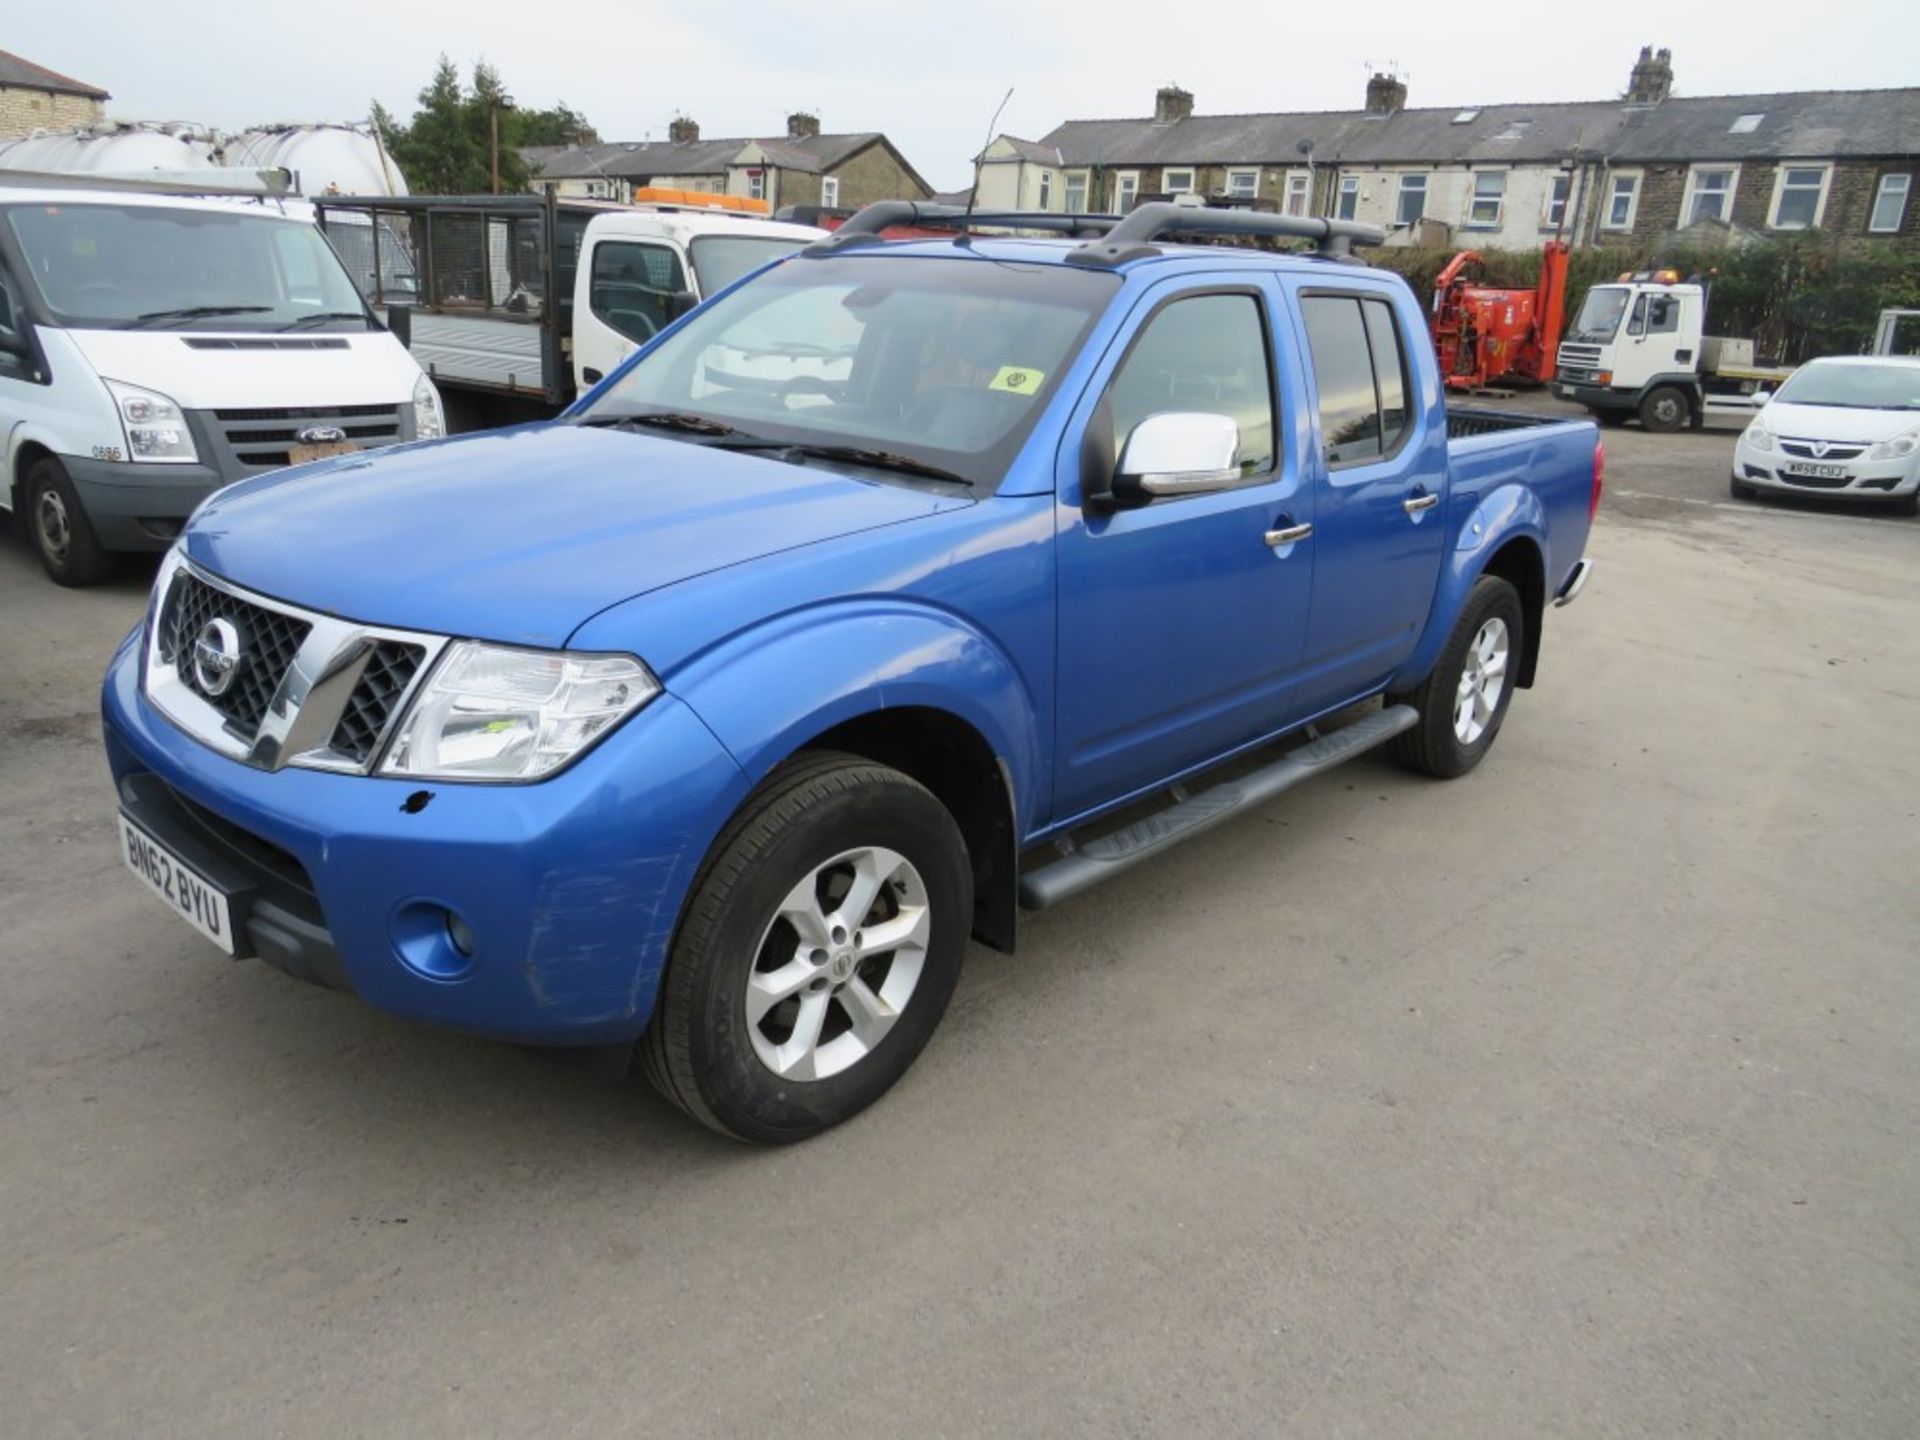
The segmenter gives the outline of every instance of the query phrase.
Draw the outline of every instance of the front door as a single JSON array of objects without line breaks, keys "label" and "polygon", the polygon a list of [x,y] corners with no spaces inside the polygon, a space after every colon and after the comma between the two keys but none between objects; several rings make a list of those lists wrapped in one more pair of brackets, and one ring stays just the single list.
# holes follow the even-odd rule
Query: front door
[{"label": "front door", "polygon": [[[1064,444],[1057,538],[1059,609],[1054,816],[1063,822],[1269,733],[1283,721],[1293,688],[1310,597],[1313,544],[1305,537],[1276,544],[1275,533],[1312,523],[1311,494],[1302,483],[1298,440],[1283,433],[1274,359],[1271,290],[1237,281],[1216,287],[1184,280],[1148,293],[1090,386]],[[1227,415],[1239,427],[1241,482],[1214,493],[1167,497],[1118,511],[1081,503],[1082,440],[1091,426],[1117,458],[1134,426],[1156,413],[1198,411]]]},{"label": "front door", "polygon": [[673,295],[691,289],[688,268],[678,249],[663,242],[593,237],[590,233],[588,254],[582,257],[580,271],[586,278],[586,306],[574,306],[574,346],[577,386],[584,393],[673,320]]},{"label": "front door", "polygon": [[1297,706],[1302,717],[1324,711],[1380,686],[1410,657],[1432,609],[1446,532],[1447,468],[1445,424],[1438,397],[1416,393],[1407,347],[1425,340],[1420,318],[1384,288],[1347,288],[1297,291],[1319,432],[1310,467],[1323,477],[1317,491],[1314,592]]}]

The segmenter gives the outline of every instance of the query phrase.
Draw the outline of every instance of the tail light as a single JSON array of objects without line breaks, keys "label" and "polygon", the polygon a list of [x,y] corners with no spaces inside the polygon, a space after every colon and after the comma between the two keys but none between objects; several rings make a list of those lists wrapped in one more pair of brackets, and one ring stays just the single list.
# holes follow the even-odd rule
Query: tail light
[{"label": "tail light", "polygon": [[1604,484],[1605,457],[1604,442],[1596,440],[1593,461],[1593,474],[1589,508],[1589,517],[1590,523],[1597,514]]}]

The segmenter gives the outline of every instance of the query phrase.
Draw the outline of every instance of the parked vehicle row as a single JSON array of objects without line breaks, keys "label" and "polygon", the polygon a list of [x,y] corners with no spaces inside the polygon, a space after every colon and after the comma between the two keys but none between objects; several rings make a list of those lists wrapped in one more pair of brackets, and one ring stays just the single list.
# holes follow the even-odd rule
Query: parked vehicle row
[{"label": "parked vehicle row", "polygon": [[[114,655],[102,700],[128,866],[214,945],[432,1024],[533,1044],[633,1046],[652,1081],[689,1115],[733,1137],[775,1143],[814,1134],[872,1103],[906,1071],[940,1022],[969,938],[1011,950],[1018,908],[1056,905],[1309,776],[1383,743],[1426,775],[1463,775],[1489,753],[1517,690],[1535,683],[1547,610],[1580,592],[1602,456],[1592,423],[1448,408],[1418,302],[1402,279],[1347,257],[1380,233],[1346,223],[1149,204],[1086,238],[880,239],[889,225],[965,226],[958,210],[881,205],[666,326],[557,422],[309,464],[232,485],[206,504],[161,564],[147,620]],[[1174,243],[1192,233],[1312,237],[1306,257]],[[742,365],[756,355],[820,363],[775,374]]]}]

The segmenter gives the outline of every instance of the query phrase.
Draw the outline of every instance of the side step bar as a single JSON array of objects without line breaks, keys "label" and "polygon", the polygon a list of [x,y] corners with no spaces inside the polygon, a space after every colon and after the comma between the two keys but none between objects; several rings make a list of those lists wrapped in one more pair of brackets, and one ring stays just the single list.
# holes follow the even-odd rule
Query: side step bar
[{"label": "side step bar", "polygon": [[1294,750],[1259,770],[1182,798],[1170,808],[1093,839],[1054,860],[1021,875],[1018,898],[1025,909],[1038,910],[1051,907],[1251,807],[1259,805],[1300,782],[1331,769],[1413,727],[1419,714],[1412,706],[1398,705],[1384,708]]}]

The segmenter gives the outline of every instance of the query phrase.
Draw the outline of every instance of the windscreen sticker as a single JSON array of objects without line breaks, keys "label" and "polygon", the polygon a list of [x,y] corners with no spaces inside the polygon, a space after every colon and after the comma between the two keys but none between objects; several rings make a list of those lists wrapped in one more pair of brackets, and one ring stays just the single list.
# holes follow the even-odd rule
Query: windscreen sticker
[{"label": "windscreen sticker", "polygon": [[1036,393],[1045,377],[1044,372],[1020,366],[1002,366],[989,384],[988,389],[1020,395],[1031,395]]}]

